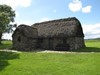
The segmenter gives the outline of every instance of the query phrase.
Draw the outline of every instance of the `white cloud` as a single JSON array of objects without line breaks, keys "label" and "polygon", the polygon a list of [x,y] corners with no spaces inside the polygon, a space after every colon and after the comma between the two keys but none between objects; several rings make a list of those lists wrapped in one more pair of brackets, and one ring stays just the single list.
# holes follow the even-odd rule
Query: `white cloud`
[{"label": "white cloud", "polygon": [[83,7],[82,10],[83,13],[90,13],[91,11],[92,6],[85,6],[87,7]]},{"label": "white cloud", "polygon": [[74,12],[80,11],[82,7],[82,2],[79,0],[73,0],[73,2],[69,3],[69,5],[68,6],[71,11]]},{"label": "white cloud", "polygon": [[68,6],[71,11],[74,12],[82,11],[82,13],[90,13],[91,11],[92,6],[91,5],[87,5],[86,7],[81,6],[83,5],[81,1],[79,0],[72,0],[74,1],[70,2]]},{"label": "white cloud", "polygon": [[49,21],[49,19],[47,18],[42,18],[39,22]]},{"label": "white cloud", "polygon": [[18,7],[29,7],[31,4],[32,0],[0,0],[0,4],[6,4],[10,6],[14,9]]},{"label": "white cloud", "polygon": [[85,38],[98,38],[99,37],[100,39],[100,23],[92,25],[83,25],[83,31],[85,35]]}]

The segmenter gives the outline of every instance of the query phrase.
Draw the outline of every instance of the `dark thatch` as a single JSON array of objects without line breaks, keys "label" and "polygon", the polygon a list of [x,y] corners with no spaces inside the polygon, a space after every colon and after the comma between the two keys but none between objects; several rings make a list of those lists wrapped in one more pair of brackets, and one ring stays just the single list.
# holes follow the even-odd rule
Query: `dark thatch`
[{"label": "dark thatch", "polygon": [[68,18],[56,20],[50,21],[39,23],[34,24],[31,26],[38,29],[38,36],[44,38],[48,38],[52,37],[50,38],[55,37],[84,37],[83,31],[81,25],[81,24],[77,18],[73,17],[72,18]]},{"label": "dark thatch", "polygon": [[12,37],[17,34],[15,33],[18,32],[18,33],[23,35],[24,36],[28,38],[37,38],[37,36],[33,36],[38,34],[37,29],[23,24],[19,26],[18,26],[14,32],[14,35],[13,33]]}]

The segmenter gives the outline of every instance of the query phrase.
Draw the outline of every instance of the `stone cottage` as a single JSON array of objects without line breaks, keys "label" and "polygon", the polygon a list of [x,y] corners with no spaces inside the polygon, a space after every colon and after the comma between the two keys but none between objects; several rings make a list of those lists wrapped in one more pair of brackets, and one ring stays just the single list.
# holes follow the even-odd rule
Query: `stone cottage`
[{"label": "stone cottage", "polygon": [[37,40],[36,39],[38,38],[38,34],[37,29],[29,26],[23,25],[21,25],[17,27],[12,36],[13,39],[12,43],[13,41],[13,49],[24,51],[29,51],[35,48],[36,46]]},{"label": "stone cottage", "polygon": [[[25,26],[24,28],[20,29],[20,26],[16,29],[13,35],[13,45],[17,50],[17,47],[18,47],[19,50],[19,47],[20,47],[21,51],[23,49],[24,51],[23,46],[23,45],[24,44],[26,45],[24,45],[25,47],[26,50],[29,46],[31,48],[29,49],[37,48],[45,50],[71,50],[78,49],[84,47],[85,47],[84,40],[84,36],[83,31],[81,25],[81,24],[77,18],[73,17],[70,18],[60,19],[56,20],[48,21],[40,23],[33,24],[31,27]],[[23,37],[23,38],[27,38],[27,42],[26,43],[26,39],[23,39],[24,42],[23,44],[22,43],[19,43],[21,42],[18,43],[19,40],[19,33],[21,37],[22,35]],[[15,46],[17,43],[21,45],[19,46]],[[29,44],[28,42],[27,44],[28,40],[30,42],[30,46]],[[29,29],[32,29],[30,32]],[[15,42],[15,38],[17,38],[16,40]],[[24,36],[23,34],[24,32]]]}]

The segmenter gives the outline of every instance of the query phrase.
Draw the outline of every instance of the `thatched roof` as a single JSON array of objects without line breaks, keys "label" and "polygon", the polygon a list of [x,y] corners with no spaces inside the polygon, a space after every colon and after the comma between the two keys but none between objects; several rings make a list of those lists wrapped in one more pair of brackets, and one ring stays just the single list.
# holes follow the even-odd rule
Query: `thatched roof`
[{"label": "thatched roof", "polygon": [[76,37],[74,36],[80,37],[84,37],[83,31],[81,25],[81,24],[77,18],[73,17],[72,18],[68,18],[55,20],[45,22],[33,24],[32,27],[39,29],[38,30],[38,36],[43,38],[47,38],[50,37],[48,38],[53,37]]},{"label": "thatched roof", "polygon": [[21,25],[19,25],[14,32],[12,36],[12,37],[15,36],[17,36],[15,34],[18,33],[17,35],[19,34],[21,34],[26,37],[33,38],[37,38],[38,36],[38,34],[37,29],[23,24]]}]

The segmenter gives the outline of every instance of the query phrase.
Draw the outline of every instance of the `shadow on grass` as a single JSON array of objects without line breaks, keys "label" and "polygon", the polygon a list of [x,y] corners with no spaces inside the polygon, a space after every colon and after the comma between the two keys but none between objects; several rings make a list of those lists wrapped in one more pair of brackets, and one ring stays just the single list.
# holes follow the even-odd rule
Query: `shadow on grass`
[{"label": "shadow on grass", "polygon": [[80,49],[76,50],[72,50],[72,52],[100,52],[100,48],[94,47],[87,47]]},{"label": "shadow on grass", "polygon": [[7,44],[1,44],[0,47],[0,49],[11,49],[13,47],[11,45]]},{"label": "shadow on grass", "polygon": [[0,51],[0,71],[2,71],[6,66],[10,65],[8,61],[9,60],[18,59],[19,58],[19,54],[17,53],[10,52]]}]

